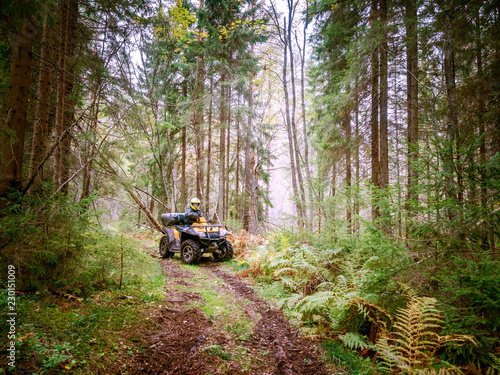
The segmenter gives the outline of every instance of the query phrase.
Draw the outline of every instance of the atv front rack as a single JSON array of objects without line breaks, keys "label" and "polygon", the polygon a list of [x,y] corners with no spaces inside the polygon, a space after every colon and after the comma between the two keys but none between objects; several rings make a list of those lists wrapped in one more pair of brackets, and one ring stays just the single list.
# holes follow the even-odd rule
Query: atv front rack
[{"label": "atv front rack", "polygon": [[[216,224],[214,225],[193,225],[190,227],[194,229],[199,228],[203,228],[205,229],[204,233],[205,232],[207,238],[210,238],[210,234],[214,234],[217,233],[217,237],[220,237],[220,232],[222,228],[227,229],[226,225],[220,224]],[[216,233],[214,230],[211,229],[214,228],[218,228]],[[210,230],[208,229],[209,227],[210,229]]]}]

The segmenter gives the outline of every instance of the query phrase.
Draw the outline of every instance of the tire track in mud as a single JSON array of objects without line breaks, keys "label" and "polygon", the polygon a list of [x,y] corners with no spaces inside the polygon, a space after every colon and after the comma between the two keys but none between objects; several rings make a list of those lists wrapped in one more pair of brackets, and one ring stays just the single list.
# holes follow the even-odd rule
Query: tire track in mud
[{"label": "tire track in mud", "polygon": [[277,374],[288,375],[297,374],[312,375],[316,374],[320,375],[329,373],[324,362],[320,360],[311,344],[304,339],[300,337],[298,330],[291,326],[281,310],[272,309],[268,303],[259,298],[253,290],[245,283],[236,277],[228,274],[219,269],[216,265],[210,263],[208,267],[216,277],[222,278],[226,282],[236,295],[252,301],[251,307],[254,311],[246,311],[250,318],[255,321],[256,311],[262,316],[256,323],[250,340],[247,341],[248,344],[255,347],[272,349],[276,362]]},{"label": "tire track in mud", "polygon": [[[273,309],[267,302],[259,298],[255,292],[242,280],[221,270],[218,264],[211,261],[201,262],[198,267],[210,278],[222,279],[224,283],[222,293],[230,292],[244,312],[253,321],[253,332],[242,340],[238,339],[237,343],[227,343],[228,337],[222,332],[217,332],[216,324],[197,308],[182,311],[190,301],[203,301],[201,295],[195,292],[181,292],[176,290],[175,285],[190,286],[191,272],[180,269],[178,260],[161,260],[160,262],[167,278],[165,299],[172,308],[161,308],[153,319],[157,329],[144,335],[142,344],[146,349],[128,367],[133,373],[193,375],[209,374],[296,375],[325,375],[330,373],[311,343],[300,336],[298,330],[291,326],[280,310]],[[198,350],[209,345],[224,345],[225,343],[244,347],[247,352],[258,360],[259,366],[255,360],[250,368],[244,368],[236,362],[226,361],[206,350]],[[273,355],[259,357],[258,353],[268,353]]]}]

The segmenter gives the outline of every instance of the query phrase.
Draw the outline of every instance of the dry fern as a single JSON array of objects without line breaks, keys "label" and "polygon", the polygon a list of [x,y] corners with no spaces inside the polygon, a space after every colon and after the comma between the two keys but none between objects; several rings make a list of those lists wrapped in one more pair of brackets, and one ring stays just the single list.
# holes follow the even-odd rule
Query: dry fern
[{"label": "dry fern", "polygon": [[376,345],[384,366],[391,370],[411,374],[434,374],[438,375],[456,373],[460,370],[450,364],[448,368],[436,370],[431,367],[440,361],[435,355],[438,349],[449,342],[463,343],[467,341],[474,342],[472,336],[462,335],[450,335],[442,336],[438,334],[443,325],[442,313],[437,308],[437,300],[433,298],[411,296],[407,309],[400,309],[396,317],[396,321],[393,325],[393,331],[383,333],[377,341]]}]

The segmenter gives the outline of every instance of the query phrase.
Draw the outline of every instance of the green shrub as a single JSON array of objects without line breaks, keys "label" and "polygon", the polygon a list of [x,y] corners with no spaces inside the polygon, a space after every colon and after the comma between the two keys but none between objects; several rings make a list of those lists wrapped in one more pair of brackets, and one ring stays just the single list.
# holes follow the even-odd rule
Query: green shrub
[{"label": "green shrub", "polygon": [[[0,267],[4,275],[8,265],[14,265],[16,269],[16,289],[33,290],[51,288],[71,288],[73,293],[83,295],[95,286],[108,283],[110,274],[119,275],[123,256],[123,262],[130,262],[130,240],[109,230],[104,229],[97,223],[89,209],[95,197],[90,197],[77,202],[71,195],[53,194],[46,190],[43,194],[32,194],[16,197],[8,207],[4,216],[0,217],[0,225],[2,232]],[[116,275],[112,281],[117,282]]]}]

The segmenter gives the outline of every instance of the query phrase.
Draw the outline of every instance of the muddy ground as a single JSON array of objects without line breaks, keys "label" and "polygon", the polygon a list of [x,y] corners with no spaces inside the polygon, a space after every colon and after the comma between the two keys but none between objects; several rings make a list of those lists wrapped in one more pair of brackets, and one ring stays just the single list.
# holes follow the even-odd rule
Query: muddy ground
[{"label": "muddy ground", "polygon": [[[223,270],[224,266],[215,262],[210,258],[205,258],[196,266],[184,266],[177,256],[172,259],[159,259],[167,279],[166,285],[165,304],[153,318],[156,329],[142,336],[143,352],[127,364],[127,370],[133,373],[158,374],[243,374],[274,375],[311,374],[320,375],[333,373],[321,359],[321,354],[312,342],[300,336],[298,330],[291,326],[281,311],[271,307],[267,302],[259,298],[246,280],[232,275]],[[207,292],[223,301],[226,306],[208,306],[202,294]],[[212,309],[223,312],[219,314],[215,312],[206,313]]]}]

